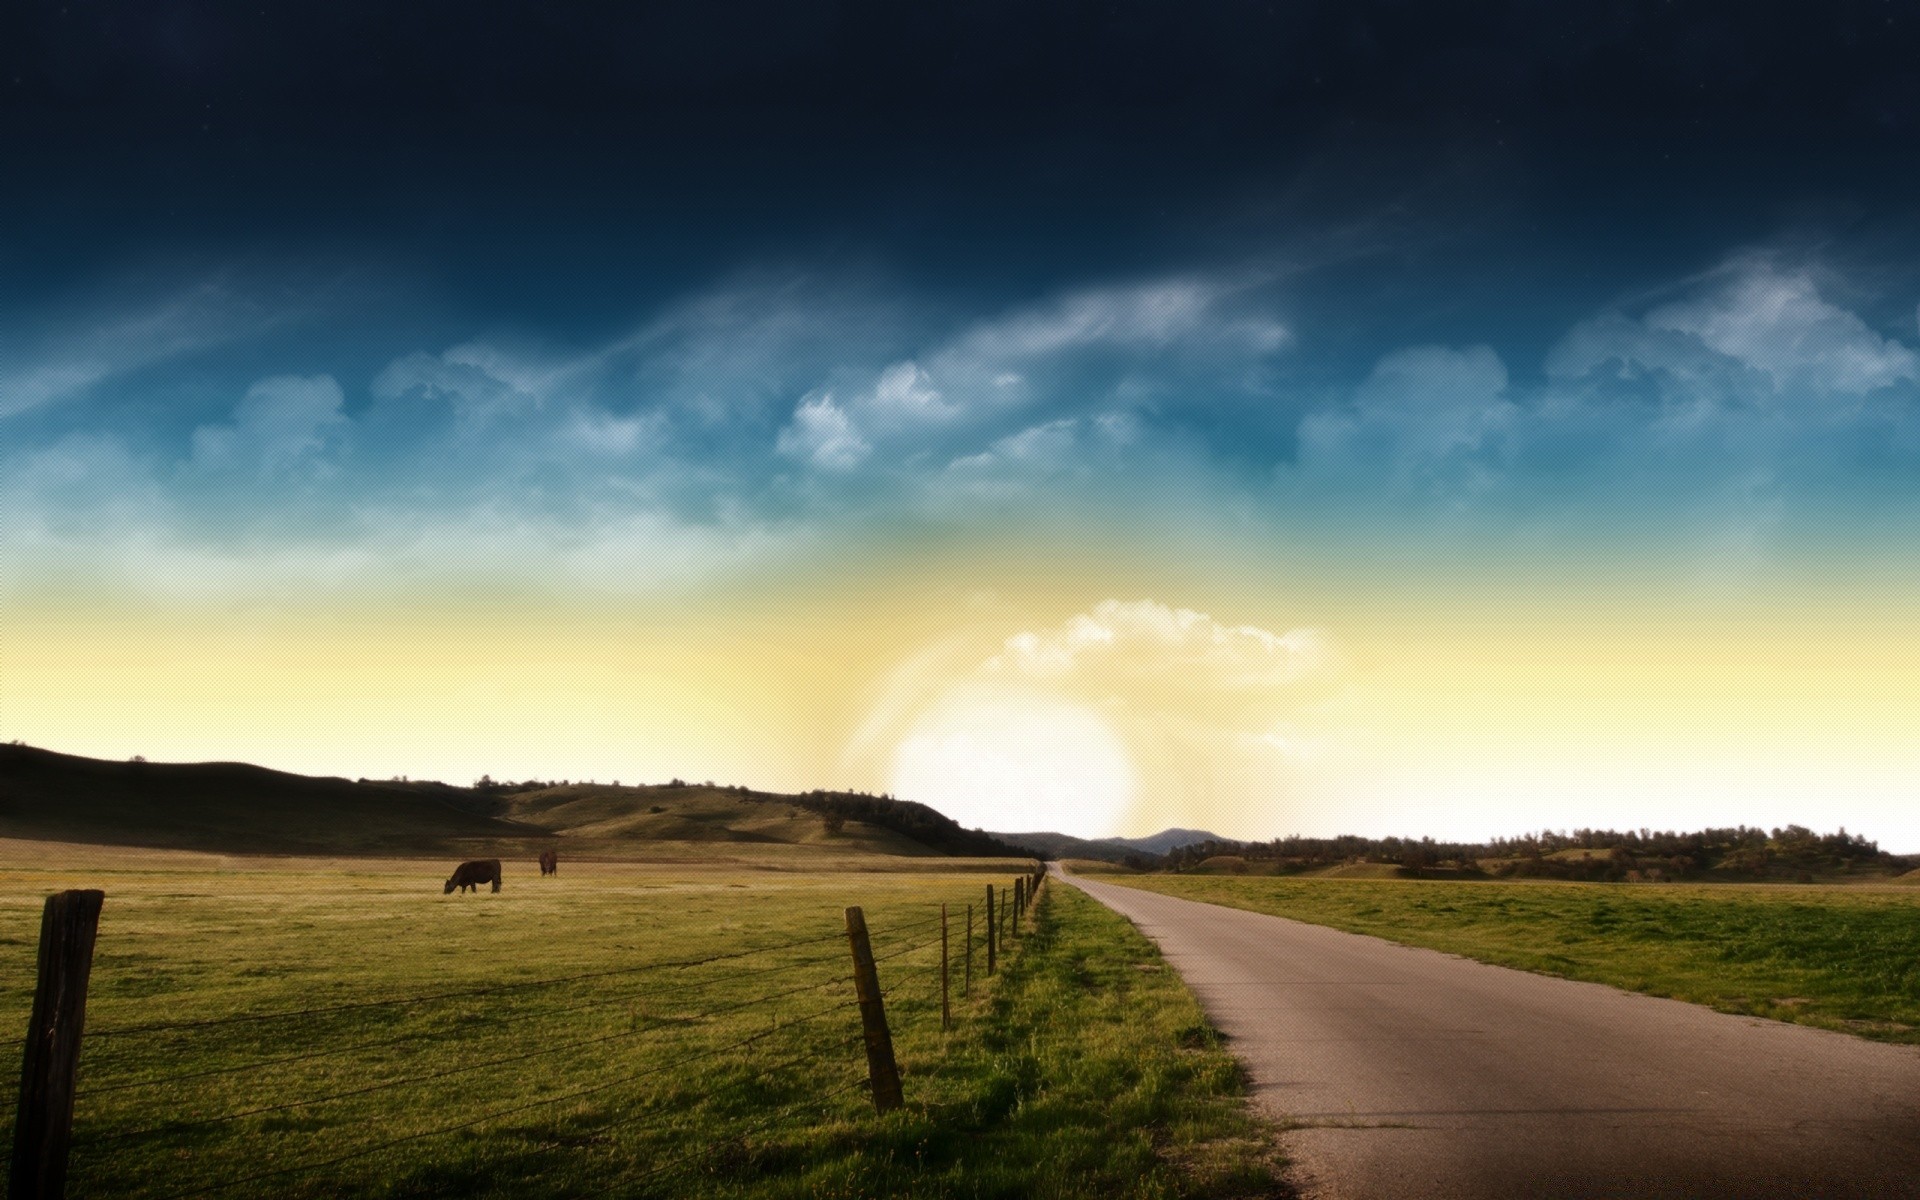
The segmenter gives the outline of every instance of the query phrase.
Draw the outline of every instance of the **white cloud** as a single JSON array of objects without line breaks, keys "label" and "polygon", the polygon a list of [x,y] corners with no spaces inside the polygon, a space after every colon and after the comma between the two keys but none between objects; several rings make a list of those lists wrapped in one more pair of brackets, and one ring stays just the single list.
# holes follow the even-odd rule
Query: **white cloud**
[{"label": "white cloud", "polygon": [[1108,413],[1090,417],[1067,417],[1027,428],[994,440],[985,450],[951,459],[942,471],[920,479],[924,498],[938,510],[984,503],[1020,500],[1066,478],[1088,478],[1100,470],[1117,471],[1141,435],[1141,422],[1130,414]]},{"label": "white cloud", "polygon": [[137,370],[257,334],[295,315],[287,312],[270,313],[220,283],[208,281],[145,307],[94,317],[61,336],[31,344],[20,334],[0,337],[0,418],[76,397],[100,383]]},{"label": "white cloud", "polygon": [[[1243,388],[1266,356],[1290,344],[1289,331],[1255,304],[1250,285],[1227,279],[1195,276],[1076,291],[974,322],[917,357],[898,359],[871,375],[842,367],[831,383],[815,387],[780,438],[781,452],[838,471],[865,460],[891,464],[923,452],[945,460],[990,490],[1018,483],[987,478],[1009,467],[1061,469],[1067,451],[1107,447],[1137,437],[1142,419],[1122,410],[1156,405],[1198,376]],[[1088,408],[1107,409],[1089,440]],[[817,458],[813,449],[824,443],[846,448]],[[820,408],[820,397],[831,394],[832,411]]]},{"label": "white cloud", "polygon": [[1350,407],[1308,415],[1299,426],[1299,467],[1310,474],[1342,476],[1375,484],[1383,473],[1403,492],[1460,496],[1486,489],[1494,481],[1523,412],[1506,396],[1509,375],[1497,354],[1485,345],[1458,350],[1433,345],[1400,350],[1383,358],[1358,389]]},{"label": "white cloud", "polygon": [[341,411],[344,399],[340,386],[330,375],[310,377],[280,376],[254,382],[235,411],[232,423],[200,426],[193,434],[193,457],[196,465],[210,469],[256,468],[267,473],[283,471],[322,451],[347,423]]},{"label": "white cloud", "polygon": [[1195,610],[1168,606],[1149,599],[1127,602],[1109,598],[1048,632],[1022,632],[1007,639],[1001,652],[986,663],[988,673],[1056,680],[1072,675],[1097,677],[1109,682],[1151,676],[1215,692],[1276,689],[1288,686],[1334,665],[1334,653],[1324,634],[1306,627],[1278,634],[1252,625],[1226,626]]},{"label": "white cloud", "polygon": [[1026,429],[996,440],[985,452],[955,459],[947,467],[950,472],[980,476],[1003,473],[1008,467],[1026,472],[1049,473],[1070,465],[1081,442],[1082,421],[1077,418],[1066,418]]},{"label": "white cloud", "polygon": [[538,367],[514,360],[494,347],[474,342],[450,348],[439,356],[418,351],[393,361],[372,381],[372,393],[383,401],[398,401],[412,397],[449,404],[460,418],[473,424],[541,409],[552,387],[566,372],[566,367]]},{"label": "white cloud", "polygon": [[1774,408],[1778,396],[1858,396],[1877,389],[1920,380],[1920,356],[1897,340],[1882,337],[1857,315],[1824,299],[1811,270],[1785,271],[1766,255],[1746,255],[1732,260],[1687,298],[1655,308],[1640,319],[1611,311],[1577,325],[1550,350],[1545,367],[1554,380],[1590,380],[1614,384],[1644,381],[1654,386],[1661,403],[1680,408],[1729,405]]},{"label": "white cloud", "polygon": [[75,544],[85,544],[113,530],[171,518],[173,505],[156,481],[150,464],[137,457],[121,439],[113,435],[78,433],[67,435],[51,445],[8,459],[0,476],[0,509],[7,552],[4,566],[31,574],[25,565],[32,560],[59,565],[60,549]]},{"label": "white cloud", "polygon": [[1723,287],[1698,297],[1658,308],[1646,316],[1647,328],[1689,334],[1711,349],[1768,374],[1780,390],[1801,386],[1815,391],[1860,394],[1898,382],[1920,379],[1920,357],[1899,342],[1880,336],[1856,315],[1825,301],[1808,271],[1781,271],[1769,258],[1755,257],[1734,262]]},{"label": "white cloud", "polygon": [[835,404],[831,394],[823,394],[802,401],[795,411],[791,422],[780,432],[777,442],[777,453],[830,470],[843,471],[856,466],[868,456],[872,448],[854,427],[846,412]]},{"label": "white cloud", "polygon": [[1676,399],[1717,401],[1744,396],[1757,396],[1772,392],[1772,381],[1764,372],[1712,349],[1695,336],[1672,329],[1657,328],[1617,312],[1607,312],[1577,324],[1551,348],[1544,363],[1548,376],[1556,381],[1576,381],[1595,376],[1613,383],[1650,381]]},{"label": "white cloud", "polygon": [[666,419],[658,414],[644,414],[622,417],[596,409],[585,409],[574,412],[556,434],[555,441],[562,449],[609,457],[629,457],[641,449],[657,446],[665,437]]},{"label": "white cloud", "polygon": [[1287,346],[1292,336],[1283,324],[1260,313],[1224,313],[1225,304],[1245,288],[1225,279],[1191,277],[1082,290],[978,324],[956,342],[953,353],[966,359],[1011,362],[1097,346],[1160,348],[1191,341],[1233,345],[1256,353],[1271,353]]},{"label": "white cloud", "polygon": [[877,419],[899,423],[916,424],[945,421],[959,412],[956,406],[946,403],[932,382],[931,377],[913,361],[903,361],[892,365],[882,372],[874,388],[868,405]]}]

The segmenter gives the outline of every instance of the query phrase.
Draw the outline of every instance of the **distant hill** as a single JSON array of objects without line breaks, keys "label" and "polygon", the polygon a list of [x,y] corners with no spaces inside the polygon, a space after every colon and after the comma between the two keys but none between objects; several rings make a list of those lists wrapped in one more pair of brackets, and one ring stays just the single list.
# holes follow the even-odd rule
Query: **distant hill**
[{"label": "distant hill", "polygon": [[1218,836],[1204,831],[1171,828],[1144,838],[1083,839],[1055,832],[998,833],[993,836],[1009,843],[1055,858],[1075,857],[1119,863],[1134,857],[1160,858],[1178,847],[1201,842],[1220,840]]},{"label": "distant hill", "polygon": [[239,763],[175,764],[101,761],[20,745],[0,746],[0,837],[249,853],[344,854],[476,851],[482,844],[561,840],[598,851],[631,851],[657,842],[818,844],[858,853],[1019,857],[1027,852],[960,825],[925,805],[851,793],[776,794],[708,784],[628,786],[584,783],[451,786],[443,783],[307,777]]},{"label": "distant hill", "polygon": [[1165,855],[1181,847],[1208,842],[1221,842],[1226,840],[1219,835],[1206,831],[1173,827],[1143,838],[1116,838],[1102,839],[1108,842],[1157,855]]},{"label": "distant hill", "polygon": [[241,763],[174,764],[100,761],[21,745],[0,746],[0,836],[169,848],[242,852],[323,853],[435,850],[465,839],[546,837],[546,831],[468,810],[452,802],[455,789],[436,784],[372,783],[295,775]]},{"label": "distant hill", "polygon": [[1078,858],[1120,863],[1136,852],[1106,841],[1093,841],[1053,832],[1028,832],[1024,833],[994,833],[994,837],[1034,854],[1051,859]]},{"label": "distant hill", "polygon": [[738,786],[675,783],[629,786],[567,784],[556,787],[506,787],[492,803],[492,811],[511,819],[568,836],[614,837],[647,840],[802,843],[866,844],[873,851],[895,854],[939,854],[984,857],[1021,857],[1025,851],[979,831],[969,831],[939,812],[919,803],[854,793],[818,791],[796,794],[764,793]]}]

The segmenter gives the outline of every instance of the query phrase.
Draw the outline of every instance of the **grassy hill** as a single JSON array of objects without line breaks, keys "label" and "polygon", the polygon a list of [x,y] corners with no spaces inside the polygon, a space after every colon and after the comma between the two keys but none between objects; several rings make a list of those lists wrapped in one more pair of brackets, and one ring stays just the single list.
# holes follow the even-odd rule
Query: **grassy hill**
[{"label": "grassy hill", "polygon": [[507,818],[566,838],[642,842],[767,843],[794,845],[831,844],[837,848],[900,855],[930,855],[941,851],[886,826],[847,820],[835,834],[820,813],[800,804],[797,797],[703,784],[621,786],[572,784],[514,793],[504,798],[499,811]]},{"label": "grassy hill", "polygon": [[363,782],[301,776],[238,763],[172,764],[94,760],[21,745],[0,746],[0,836],[166,848],[279,853],[341,853],[436,850],[464,840],[544,836],[544,831],[459,807],[444,785]]},{"label": "grassy hill", "polygon": [[705,784],[626,786],[592,784],[451,786],[444,783],[313,778],[237,763],[175,764],[100,761],[19,745],[0,746],[0,837],[223,852],[313,854],[530,853],[541,844],[597,854],[630,854],[661,846],[809,846],[860,855],[1019,857],[1022,851],[960,825],[924,805],[850,793],[776,794]]}]

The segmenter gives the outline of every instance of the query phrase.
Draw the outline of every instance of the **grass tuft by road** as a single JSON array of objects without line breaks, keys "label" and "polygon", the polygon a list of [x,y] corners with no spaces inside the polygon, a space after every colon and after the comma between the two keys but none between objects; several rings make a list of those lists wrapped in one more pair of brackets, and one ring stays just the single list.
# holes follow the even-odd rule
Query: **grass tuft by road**
[{"label": "grass tuft by road", "polygon": [[1809,1024],[1888,1042],[1920,1044],[1920,894],[1898,888],[1731,885],[1646,885],[1270,878],[1139,874],[1108,880],[1162,893],[1270,914],[1452,953],[1492,963],[1693,1002],[1727,1012]]},{"label": "grass tuft by road", "polygon": [[756,1196],[1083,1197],[1247,1197],[1284,1195],[1270,1134],[1245,1108],[1243,1075],[1177,976],[1132,926],[1073,888],[1049,887],[1041,896],[1034,925],[1012,966],[966,1019],[967,1036],[951,1036],[943,1046],[918,1046],[912,1057],[928,1064],[908,1072],[909,1108],[875,1129],[858,1152],[822,1164],[806,1176],[749,1193]]}]

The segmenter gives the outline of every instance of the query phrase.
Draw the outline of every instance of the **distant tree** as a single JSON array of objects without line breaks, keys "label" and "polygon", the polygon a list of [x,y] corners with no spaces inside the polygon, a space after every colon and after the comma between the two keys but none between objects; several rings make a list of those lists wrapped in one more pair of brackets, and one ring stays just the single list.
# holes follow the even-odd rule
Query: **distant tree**
[{"label": "distant tree", "polygon": [[840,834],[844,828],[846,817],[836,812],[823,813],[823,826],[828,834],[836,836]]}]

